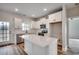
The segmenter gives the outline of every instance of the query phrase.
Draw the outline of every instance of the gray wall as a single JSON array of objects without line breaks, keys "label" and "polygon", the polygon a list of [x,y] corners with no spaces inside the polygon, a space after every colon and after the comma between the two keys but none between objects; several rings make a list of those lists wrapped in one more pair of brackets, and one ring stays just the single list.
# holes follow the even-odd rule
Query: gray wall
[{"label": "gray wall", "polygon": [[69,23],[69,38],[75,39],[79,39],[79,17],[75,18],[72,18],[72,21],[70,18]]}]

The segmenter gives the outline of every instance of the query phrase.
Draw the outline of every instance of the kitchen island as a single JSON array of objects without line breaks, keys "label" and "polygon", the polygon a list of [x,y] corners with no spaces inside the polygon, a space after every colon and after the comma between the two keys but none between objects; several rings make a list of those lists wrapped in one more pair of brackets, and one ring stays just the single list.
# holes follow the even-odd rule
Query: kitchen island
[{"label": "kitchen island", "polygon": [[32,34],[28,35],[28,34],[24,35],[23,35],[20,37],[24,39],[24,51],[29,55],[57,55],[57,38],[54,38],[46,36],[40,36]]}]

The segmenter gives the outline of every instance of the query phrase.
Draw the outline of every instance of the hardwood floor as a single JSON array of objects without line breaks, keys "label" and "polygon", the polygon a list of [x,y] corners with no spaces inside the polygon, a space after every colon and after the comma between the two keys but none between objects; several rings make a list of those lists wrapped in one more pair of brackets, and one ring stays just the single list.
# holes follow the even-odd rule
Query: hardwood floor
[{"label": "hardwood floor", "polygon": [[26,54],[27,55],[28,55],[24,50],[24,43],[20,43],[16,45]]},{"label": "hardwood floor", "polygon": [[15,45],[10,45],[8,46],[0,47],[0,55],[28,55],[26,53],[17,46]]},{"label": "hardwood floor", "polygon": [[24,50],[24,43],[19,43],[21,44],[17,44],[19,48],[22,48],[20,49]]}]

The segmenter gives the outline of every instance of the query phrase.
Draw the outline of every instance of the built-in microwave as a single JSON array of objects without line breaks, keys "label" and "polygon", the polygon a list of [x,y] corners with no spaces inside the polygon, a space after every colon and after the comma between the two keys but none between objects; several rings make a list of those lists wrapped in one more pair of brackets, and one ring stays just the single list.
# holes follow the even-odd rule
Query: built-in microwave
[{"label": "built-in microwave", "polygon": [[40,29],[45,29],[46,28],[46,24],[41,24],[40,27]]}]

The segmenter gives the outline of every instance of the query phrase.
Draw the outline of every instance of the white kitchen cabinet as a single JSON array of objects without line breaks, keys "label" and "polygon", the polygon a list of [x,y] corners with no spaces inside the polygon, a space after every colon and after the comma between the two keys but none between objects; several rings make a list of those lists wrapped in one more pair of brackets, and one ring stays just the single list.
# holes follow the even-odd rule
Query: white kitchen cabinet
[{"label": "white kitchen cabinet", "polygon": [[49,17],[48,21],[49,19],[49,24],[51,21],[52,23],[55,18],[55,14],[48,15]]},{"label": "white kitchen cabinet", "polygon": [[43,22],[40,21],[32,21],[31,24],[31,28],[34,28],[39,29],[40,28],[40,24]]},{"label": "white kitchen cabinet", "polygon": [[15,24],[15,29],[20,29],[21,28],[22,20],[23,19],[18,18],[14,18],[14,24],[15,22],[14,26]]},{"label": "white kitchen cabinet", "polygon": [[36,21],[32,21],[31,24],[31,28],[36,28]]},{"label": "white kitchen cabinet", "polygon": [[61,11],[50,15],[49,16],[49,23],[62,21],[61,16],[62,12]]},{"label": "white kitchen cabinet", "polygon": [[55,14],[56,18],[55,16],[56,21],[62,21],[61,18],[61,16],[62,12],[59,12]]},{"label": "white kitchen cabinet", "polygon": [[41,18],[38,22],[37,20],[36,27],[39,28],[40,28],[41,23],[42,24],[46,24],[46,28],[48,28],[48,23],[49,25],[48,19],[44,18]]}]

